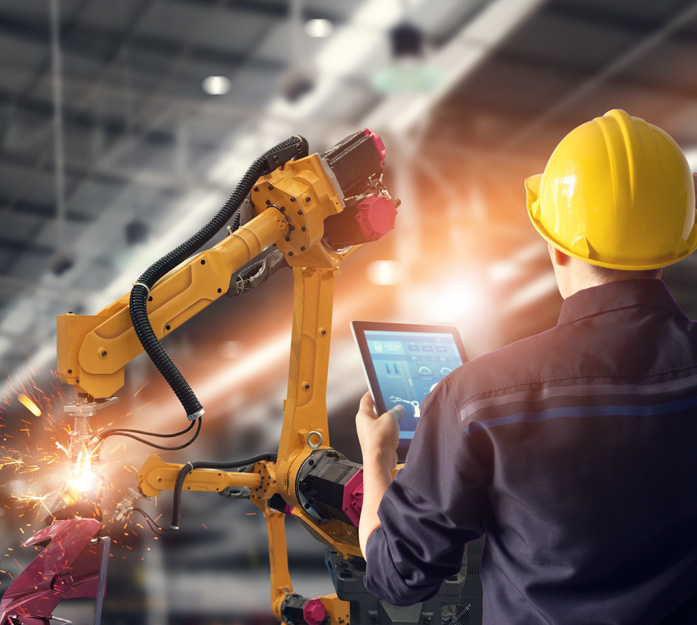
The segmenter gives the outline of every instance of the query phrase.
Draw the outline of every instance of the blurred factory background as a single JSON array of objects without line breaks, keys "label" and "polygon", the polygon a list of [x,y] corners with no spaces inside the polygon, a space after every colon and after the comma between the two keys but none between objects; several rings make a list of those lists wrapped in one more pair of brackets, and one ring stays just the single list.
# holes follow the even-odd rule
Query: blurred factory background
[{"label": "blurred factory background", "polygon": [[[366,385],[348,325],[353,319],[456,324],[471,358],[554,325],[561,305],[544,244],[528,223],[522,179],[541,171],[555,144],[573,127],[616,107],[661,126],[676,139],[697,169],[697,2],[685,0],[229,0],[0,0],[0,443],[4,457],[22,452],[26,467],[36,462],[48,429],[59,427],[62,394],[55,377],[55,316],[66,312],[93,314],[124,293],[148,265],[187,238],[217,212],[253,159],[289,135],[302,134],[317,153],[364,126],[381,134],[387,147],[386,183],[402,201],[395,231],[347,259],[337,283],[327,400],[333,446],[359,461],[352,417]],[[185,496],[181,532],[157,541],[148,529],[132,525],[115,536],[104,625],[270,623],[266,532],[263,519],[250,504],[198,493]],[[207,409],[200,439],[186,451],[164,455],[168,461],[231,460],[275,449],[281,424],[290,336],[292,277],[287,269],[250,294],[218,301],[163,342]],[[55,487],[56,473],[40,468],[28,474],[5,462],[0,470],[0,593],[30,558],[18,544],[41,524],[41,505],[23,505],[17,497]],[[182,409],[144,356],[129,365],[120,403],[99,415],[99,422],[174,432],[184,424]],[[288,548],[296,590],[310,597],[332,591],[320,544],[291,523]],[[134,472],[151,450],[130,440],[107,444],[102,456],[112,484],[122,492],[135,483]],[[694,257],[664,271],[677,303],[693,318],[697,315]],[[74,602],[55,613],[76,623],[89,622],[90,603]],[[19,400],[29,392],[43,413],[35,417]],[[164,496],[150,510],[168,519],[170,499]]]}]

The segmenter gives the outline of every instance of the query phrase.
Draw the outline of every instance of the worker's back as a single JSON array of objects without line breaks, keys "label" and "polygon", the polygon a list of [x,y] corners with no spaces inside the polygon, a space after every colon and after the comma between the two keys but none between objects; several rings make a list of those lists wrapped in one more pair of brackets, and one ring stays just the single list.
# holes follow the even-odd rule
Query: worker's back
[{"label": "worker's back", "polygon": [[[486,623],[620,624],[697,623],[697,326],[683,317],[658,280],[608,284],[577,293],[565,302],[559,327],[521,342],[461,369],[450,383],[451,392],[466,399],[460,410],[464,430],[474,445],[492,465],[483,523],[488,536],[483,565]],[[470,397],[467,388],[477,388],[480,396]]]}]

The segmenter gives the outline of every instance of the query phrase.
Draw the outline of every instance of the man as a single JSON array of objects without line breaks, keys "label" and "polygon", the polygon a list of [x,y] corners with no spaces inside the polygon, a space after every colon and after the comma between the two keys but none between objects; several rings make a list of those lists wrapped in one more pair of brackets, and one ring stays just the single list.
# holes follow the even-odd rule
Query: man
[{"label": "man", "polygon": [[356,423],[364,461],[364,505],[358,532],[367,563],[366,588],[391,603],[411,604],[436,594],[443,579],[459,571],[465,542],[487,534],[481,574],[484,591],[484,623],[492,625],[630,625],[694,625],[697,621],[697,325],[686,318],[660,280],[662,267],[690,255],[697,246],[694,182],[682,152],[666,132],[616,109],[573,130],[556,148],[542,175],[526,180],[528,211],[535,228],[547,240],[560,293],[565,299],[557,327],[466,363],[442,381],[424,401],[420,423],[403,468],[391,483],[397,440],[399,411],[376,416],[369,393],[362,400]]}]

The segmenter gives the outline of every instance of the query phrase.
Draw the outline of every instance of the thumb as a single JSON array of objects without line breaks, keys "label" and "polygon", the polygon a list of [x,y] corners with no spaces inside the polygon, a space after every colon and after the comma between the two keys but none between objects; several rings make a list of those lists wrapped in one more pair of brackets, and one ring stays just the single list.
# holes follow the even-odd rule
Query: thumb
[{"label": "thumb", "polygon": [[404,406],[400,404],[399,404],[391,408],[389,412],[395,417],[397,421],[399,421],[404,417],[405,411]]}]

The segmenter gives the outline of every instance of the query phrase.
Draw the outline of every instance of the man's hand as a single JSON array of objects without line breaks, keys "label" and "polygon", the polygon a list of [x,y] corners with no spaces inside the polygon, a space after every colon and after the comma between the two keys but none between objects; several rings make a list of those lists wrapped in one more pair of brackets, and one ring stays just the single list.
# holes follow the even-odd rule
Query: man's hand
[{"label": "man's hand", "polygon": [[399,421],[404,413],[404,408],[400,405],[378,416],[370,393],[366,393],[361,400],[359,410],[356,416],[356,426],[363,457],[363,472],[364,492],[363,505],[359,525],[359,542],[365,558],[367,540],[371,533],[381,525],[377,512],[381,500],[391,481],[393,471],[397,462],[397,449],[399,441]]},{"label": "man's hand", "polygon": [[381,464],[386,462],[391,472],[395,467],[397,460],[397,449],[399,442],[399,422],[404,414],[404,407],[399,405],[379,416],[376,414],[375,407],[371,394],[368,392],[361,398],[359,410],[356,416],[356,428],[364,460],[368,457],[380,460]]}]

